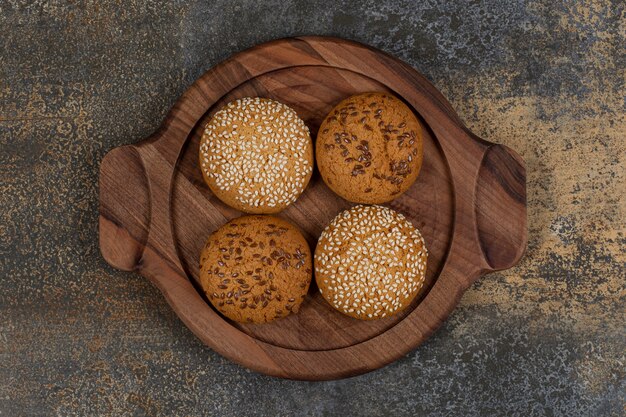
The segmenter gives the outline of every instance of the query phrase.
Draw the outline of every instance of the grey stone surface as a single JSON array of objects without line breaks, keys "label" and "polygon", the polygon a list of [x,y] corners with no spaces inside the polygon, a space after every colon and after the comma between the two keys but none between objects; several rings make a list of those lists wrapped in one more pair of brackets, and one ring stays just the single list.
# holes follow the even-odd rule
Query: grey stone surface
[{"label": "grey stone surface", "polygon": [[[0,416],[87,415],[353,416],[417,415],[626,416],[626,294],[625,121],[626,14],[624,1],[373,1],[82,1],[78,2],[1,0],[0,15]],[[394,54],[424,73],[448,98],[472,131],[488,140],[509,145],[527,160],[530,243],[524,260],[514,269],[485,276],[466,293],[458,309],[432,338],[408,356],[383,369],[352,379],[319,383],[286,381],[259,375],[235,365],[202,345],[180,322],[154,287],[137,275],[113,270],[100,258],[97,242],[97,179],[99,160],[113,147],[140,140],[154,131],[178,96],[204,71],[237,51],[271,39],[302,34],[334,35],[364,42]]]}]

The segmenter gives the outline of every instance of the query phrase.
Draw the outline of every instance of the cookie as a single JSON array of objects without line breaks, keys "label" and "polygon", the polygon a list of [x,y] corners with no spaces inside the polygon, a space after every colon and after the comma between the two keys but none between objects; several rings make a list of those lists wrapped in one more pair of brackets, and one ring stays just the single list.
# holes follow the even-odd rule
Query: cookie
[{"label": "cookie", "polygon": [[424,240],[419,231],[401,214],[387,207],[359,205],[340,213],[321,234],[316,248],[314,261],[316,281],[321,293],[328,303],[342,313],[358,319],[371,320],[392,316],[407,307],[419,292],[424,283],[428,253]]},{"label": "cookie", "polygon": [[200,145],[200,165],[205,181],[213,193],[227,205],[248,213],[277,213],[296,201],[309,182],[313,168],[313,146],[308,128],[293,109],[277,101],[257,97],[239,99],[229,103],[215,114],[206,126]]},{"label": "cookie", "polygon": [[284,220],[273,216],[251,215],[231,220],[212,234],[208,239],[201,253],[200,266],[200,279],[201,285],[208,299],[218,311],[231,320],[247,323],[265,323],[297,312],[308,291],[312,275],[312,265],[311,254],[308,244],[296,227]]},{"label": "cookie", "polygon": [[410,109],[401,101],[388,93],[364,93],[347,98],[338,104],[327,116],[320,127],[316,142],[316,157],[318,168],[325,183],[337,194],[347,200],[358,203],[376,204],[390,201],[403,193],[415,182],[420,170],[423,156],[422,129],[417,119]]}]

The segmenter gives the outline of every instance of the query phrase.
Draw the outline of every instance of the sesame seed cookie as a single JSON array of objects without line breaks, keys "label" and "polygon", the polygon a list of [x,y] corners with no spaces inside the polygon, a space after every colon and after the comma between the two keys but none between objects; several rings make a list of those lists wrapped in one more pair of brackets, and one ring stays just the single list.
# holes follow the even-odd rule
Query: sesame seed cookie
[{"label": "sesame seed cookie", "polygon": [[406,191],[418,177],[423,157],[422,130],[419,122],[410,109],[400,100],[388,93],[365,93],[352,96],[339,103],[327,116],[320,127],[316,142],[316,157],[318,168],[325,183],[337,194],[349,201],[358,203],[373,204],[388,202]]},{"label": "sesame seed cookie", "polygon": [[324,298],[336,309],[342,313],[358,319],[371,320],[392,316],[407,307],[419,292],[424,283],[428,253],[424,240],[419,231],[401,214],[387,207],[359,205],[340,213],[321,234],[315,252],[315,273],[317,285]]},{"label": "sesame seed cookie", "polygon": [[308,184],[313,170],[313,146],[308,128],[293,109],[277,101],[257,97],[239,99],[229,103],[215,114],[206,126],[200,145],[200,165],[205,181],[216,196],[230,206],[248,213],[275,213],[281,211],[296,200]]},{"label": "sesame seed cookie", "polygon": [[253,323],[264,323],[297,312],[308,291],[312,275],[312,265],[311,254],[308,244],[296,227],[284,220],[272,216],[252,215],[239,217],[227,223],[212,234],[208,239],[201,253],[200,266],[200,283],[210,302],[225,316],[235,321]]}]

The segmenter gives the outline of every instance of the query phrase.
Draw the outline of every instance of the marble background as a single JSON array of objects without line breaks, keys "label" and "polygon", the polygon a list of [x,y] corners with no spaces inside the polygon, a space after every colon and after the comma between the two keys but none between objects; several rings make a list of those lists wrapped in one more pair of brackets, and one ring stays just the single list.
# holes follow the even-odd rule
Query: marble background
[{"label": "marble background", "polygon": [[[445,416],[626,416],[626,116],[626,8],[624,1],[442,1],[357,0],[333,1],[32,1],[1,0],[0,13],[0,416],[88,415],[353,416],[420,415]],[[488,140],[509,145],[523,156],[527,163],[529,239],[527,253],[516,268],[482,277],[464,296],[459,307],[436,334],[414,352],[386,368],[352,379],[320,383],[286,381],[263,376],[237,366],[203,346],[180,322],[154,287],[137,275],[113,270],[101,258],[97,243],[97,179],[100,160],[110,148],[140,140],[156,130],[171,105],[199,75],[233,53],[270,39],[305,34],[332,35],[368,43],[403,59],[423,73],[444,93],[471,130]]]}]

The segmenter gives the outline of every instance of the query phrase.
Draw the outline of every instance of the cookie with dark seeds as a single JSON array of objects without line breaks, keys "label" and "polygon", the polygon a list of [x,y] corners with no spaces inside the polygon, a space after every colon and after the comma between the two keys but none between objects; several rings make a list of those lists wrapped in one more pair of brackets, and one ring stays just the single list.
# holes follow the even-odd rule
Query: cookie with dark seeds
[{"label": "cookie with dark seeds", "polygon": [[307,293],[312,278],[312,261],[309,246],[299,230],[289,222],[273,216],[251,215],[232,220],[213,233],[208,239],[201,253],[200,266],[200,279],[201,285],[208,299],[218,311],[231,320],[246,323],[266,323],[298,311]]},{"label": "cookie with dark seeds", "polygon": [[405,192],[417,179],[422,163],[423,156],[422,129],[418,120],[410,108],[397,98],[388,93],[364,93],[347,98],[338,104],[327,116],[320,127],[316,142],[316,159],[318,168],[325,183],[336,193],[347,200],[358,203],[373,204],[388,202]]}]

